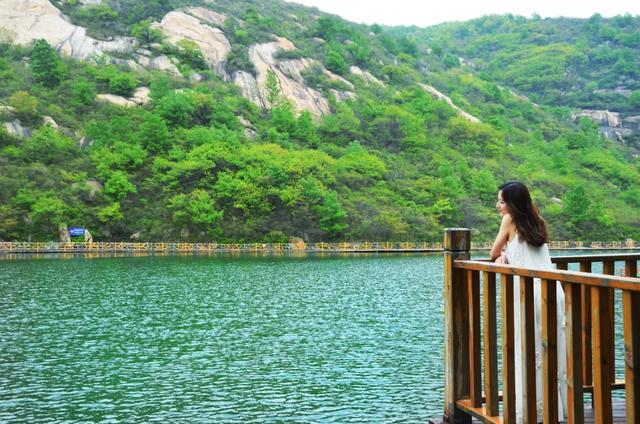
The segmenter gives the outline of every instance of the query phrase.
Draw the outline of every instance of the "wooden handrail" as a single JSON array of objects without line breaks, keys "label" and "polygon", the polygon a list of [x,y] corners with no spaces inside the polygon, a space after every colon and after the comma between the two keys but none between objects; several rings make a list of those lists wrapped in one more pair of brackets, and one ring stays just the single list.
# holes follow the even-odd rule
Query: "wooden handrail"
[{"label": "wooden handrail", "polygon": [[[486,423],[516,423],[516,397],[523,397],[521,416],[525,422],[557,423],[559,403],[557,374],[558,362],[566,357],[568,423],[584,423],[584,392],[593,392],[595,423],[612,423],[612,389],[624,387],[626,394],[626,422],[640,424],[640,279],[637,274],[640,253],[552,257],[556,270],[532,269],[507,265],[499,265],[487,260],[470,260],[470,229],[448,229],[445,233],[444,247],[445,273],[445,423],[469,423],[472,416]],[[622,290],[625,357],[625,382],[615,381],[615,309],[613,300],[615,290]],[[498,276],[501,287],[500,313],[502,320],[502,372],[498,374],[497,353],[497,305],[496,298]],[[516,388],[514,349],[521,346],[522,387]],[[542,386],[536,387],[536,347],[540,342],[543,373]],[[624,262],[624,276],[614,276],[616,262]],[[558,327],[557,315],[564,310],[565,330]],[[602,274],[592,274],[592,263],[602,263]],[[537,411],[537,400],[543,400],[544,408],[541,417]],[[579,263],[580,271],[567,271],[570,263]],[[502,376],[503,394],[498,393],[498,375]],[[540,284],[540,301],[534,301],[534,292]],[[560,343],[562,333],[566,339],[566,352]],[[519,277],[519,290],[514,291],[515,277]],[[519,335],[521,345],[514,344],[514,334]],[[519,294],[520,301],[514,303],[514,296]],[[514,318],[514,313],[519,311],[519,321]],[[502,415],[498,415],[502,401]],[[521,327],[513,328],[516,321]],[[479,368],[484,358],[484,368]]]},{"label": "wooden handrail", "polygon": [[575,271],[541,270],[517,267],[510,265],[501,265],[481,261],[469,260],[454,260],[454,267],[457,269],[476,271],[485,271],[500,274],[555,280],[570,283],[575,283],[589,286],[611,288],[640,292],[640,279],[631,277],[616,276]]}]

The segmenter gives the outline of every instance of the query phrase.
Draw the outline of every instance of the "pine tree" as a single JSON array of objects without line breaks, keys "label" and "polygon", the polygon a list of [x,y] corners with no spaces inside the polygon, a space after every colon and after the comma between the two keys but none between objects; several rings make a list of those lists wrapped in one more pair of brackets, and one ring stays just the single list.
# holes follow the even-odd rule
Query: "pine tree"
[{"label": "pine tree", "polygon": [[66,73],[66,68],[64,64],[59,58],[54,49],[43,39],[39,39],[34,44],[30,58],[30,66],[36,81],[47,87],[51,88],[57,86],[62,80]]}]

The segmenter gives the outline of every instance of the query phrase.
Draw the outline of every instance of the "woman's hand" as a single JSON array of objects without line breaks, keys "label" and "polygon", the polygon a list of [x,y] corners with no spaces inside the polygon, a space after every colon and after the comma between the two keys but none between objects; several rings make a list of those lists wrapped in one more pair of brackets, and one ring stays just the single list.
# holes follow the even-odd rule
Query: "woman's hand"
[{"label": "woman's hand", "polygon": [[495,263],[498,264],[508,264],[508,262],[507,257],[503,254],[501,254],[497,259],[496,257]]}]

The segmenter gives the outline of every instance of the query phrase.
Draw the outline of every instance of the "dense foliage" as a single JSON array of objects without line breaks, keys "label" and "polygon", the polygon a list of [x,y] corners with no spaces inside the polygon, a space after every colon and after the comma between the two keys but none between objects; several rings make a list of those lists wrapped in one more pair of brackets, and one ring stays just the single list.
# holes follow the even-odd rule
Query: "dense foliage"
[{"label": "dense foliage", "polygon": [[[588,120],[572,121],[566,108],[536,106],[501,85],[523,89],[528,80],[537,76],[508,48],[478,43],[473,50],[486,59],[490,69],[479,75],[471,68],[460,67],[451,28],[430,32],[357,25],[303,7],[275,1],[253,2],[218,0],[214,7],[230,16],[224,28],[233,44],[228,70],[252,70],[245,53],[250,44],[267,40],[274,34],[291,39],[298,48],[294,54],[315,58],[356,85],[357,99],[331,103],[332,113],[315,121],[308,112],[298,114],[280,94],[276,83],[269,88],[269,105],[263,111],[241,96],[236,86],[224,82],[203,64],[197,47],[187,42],[171,51],[181,62],[185,76],[199,71],[200,81],[154,72],[141,73],[107,63],[82,63],[62,58],[42,40],[24,48],[4,42],[0,47],[0,100],[14,109],[3,108],[4,122],[16,118],[35,130],[31,138],[17,138],[0,131],[0,240],[47,240],[55,238],[59,224],[87,226],[98,240],[124,240],[139,231],[143,240],[286,241],[291,235],[311,240],[440,240],[443,226],[473,227],[475,240],[489,240],[495,233],[499,220],[494,209],[497,184],[515,178],[528,182],[549,224],[553,239],[640,239],[640,162],[625,145],[603,138],[595,124]],[[150,31],[149,21],[178,6],[197,2],[112,0],[99,6],[82,7],[74,2],[64,2],[65,11],[96,33],[110,29],[135,36],[143,44],[162,42],[161,35]],[[151,87],[151,103],[144,107],[126,108],[96,101],[96,93],[129,95],[140,86]],[[457,105],[482,121],[475,124],[458,115],[446,102],[434,99],[418,83],[430,83],[449,95]],[[355,64],[382,79],[386,85],[368,84],[347,70]],[[316,74],[306,82],[327,93],[333,86]],[[537,21],[504,19],[515,27],[535,25]],[[44,124],[43,116],[51,116],[62,128],[56,129]],[[493,56],[501,56],[510,66],[491,65]],[[570,38],[565,39],[567,49],[579,50]],[[540,99],[556,103],[543,92]],[[617,20],[606,23],[617,29]]]}]

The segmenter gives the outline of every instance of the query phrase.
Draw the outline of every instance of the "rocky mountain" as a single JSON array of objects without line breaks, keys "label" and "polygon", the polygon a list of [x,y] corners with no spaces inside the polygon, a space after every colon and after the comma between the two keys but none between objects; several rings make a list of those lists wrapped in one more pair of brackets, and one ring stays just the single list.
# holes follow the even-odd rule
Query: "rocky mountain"
[{"label": "rocky mountain", "polygon": [[310,8],[277,0],[168,0],[148,2],[139,0],[5,0],[0,11],[0,174],[0,240],[50,240],[62,224],[88,227],[96,240],[174,240],[242,242],[304,240],[440,240],[443,226],[471,226],[476,240],[491,240],[499,224],[494,211],[496,189],[503,180],[522,179],[530,185],[555,239],[614,240],[640,237],[640,165],[634,127],[639,123],[634,49],[637,41],[623,31],[636,27],[638,19],[602,20],[597,38],[585,36],[584,23],[499,17],[434,28],[388,28],[377,25],[357,25]]}]

